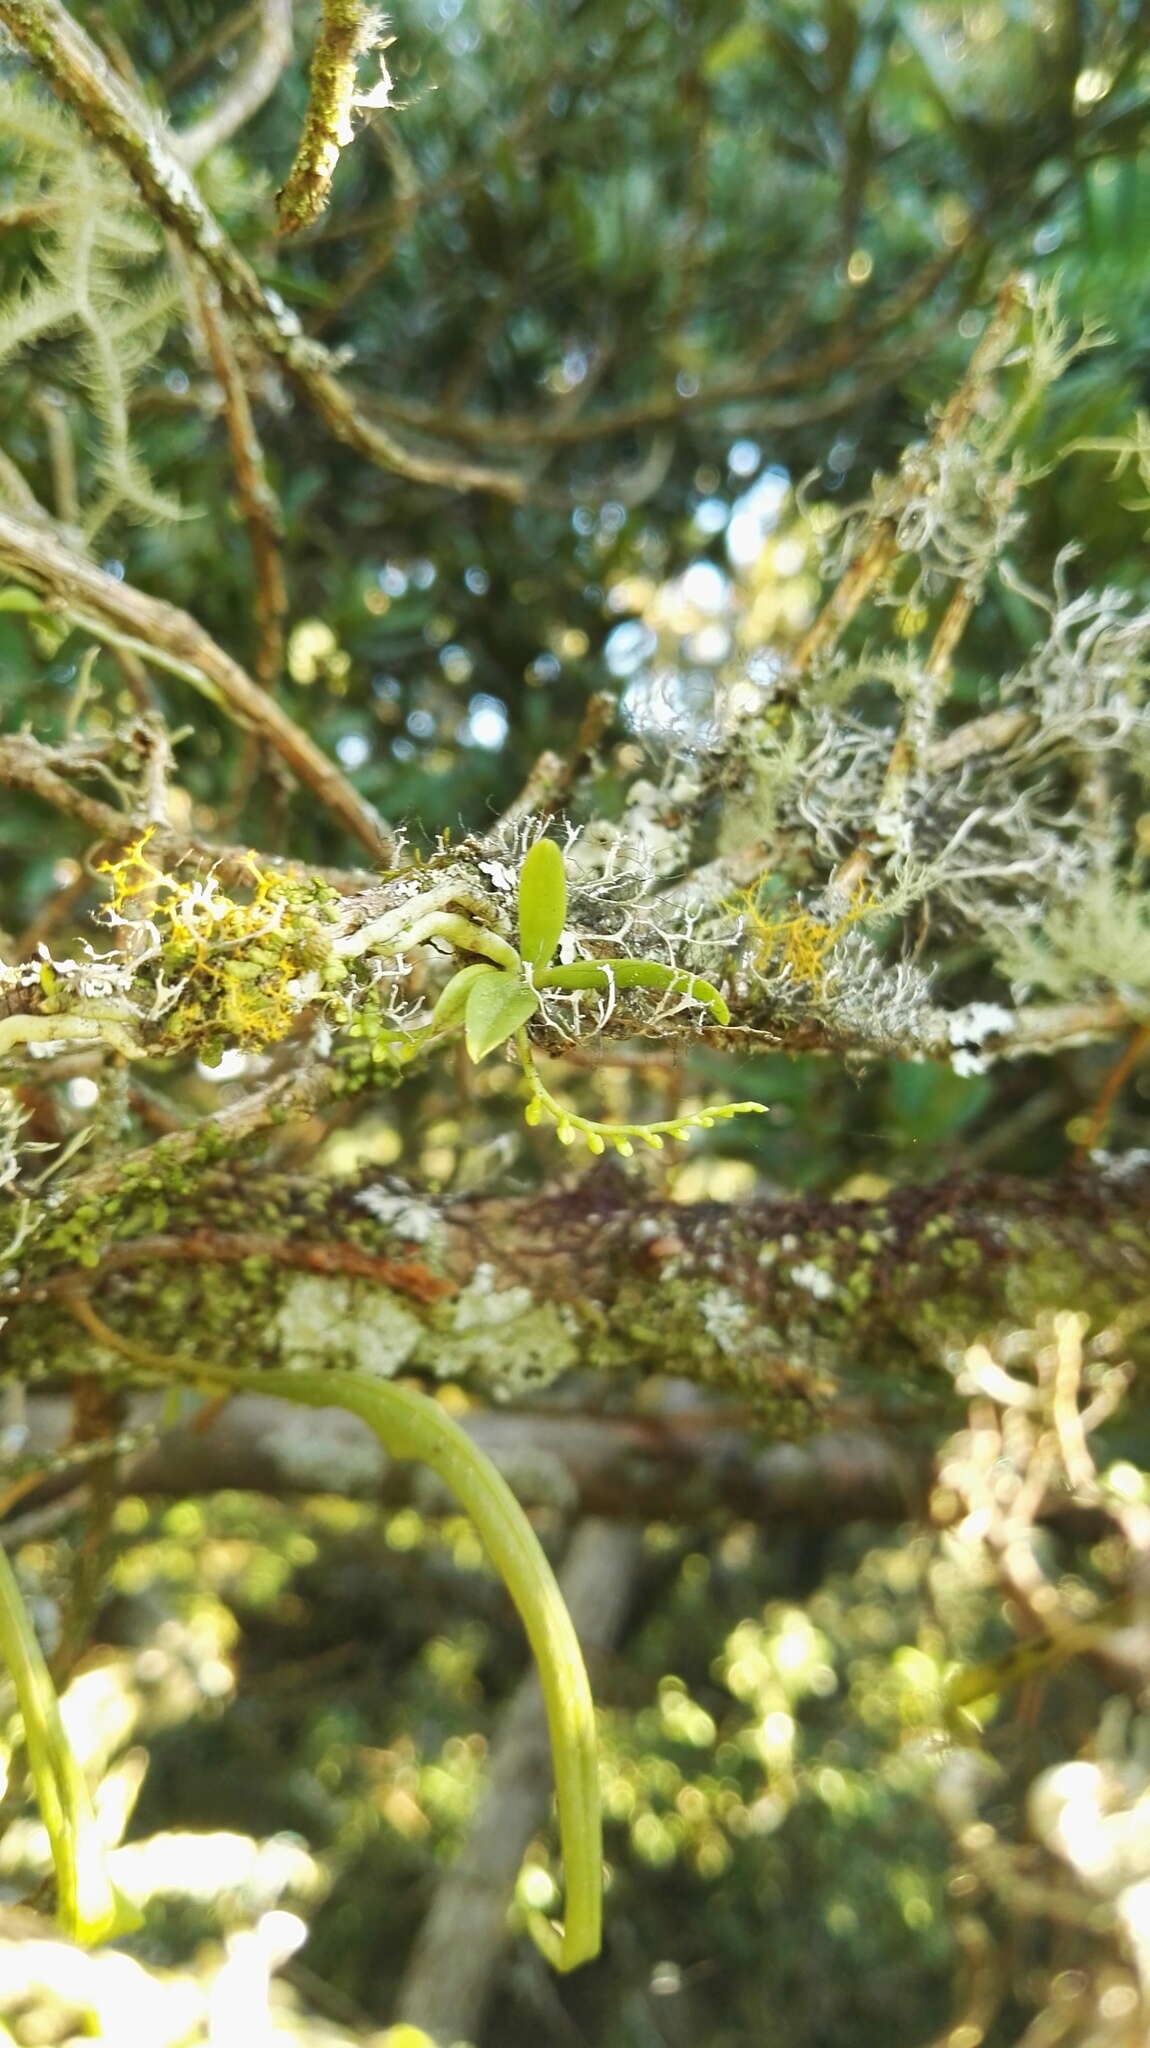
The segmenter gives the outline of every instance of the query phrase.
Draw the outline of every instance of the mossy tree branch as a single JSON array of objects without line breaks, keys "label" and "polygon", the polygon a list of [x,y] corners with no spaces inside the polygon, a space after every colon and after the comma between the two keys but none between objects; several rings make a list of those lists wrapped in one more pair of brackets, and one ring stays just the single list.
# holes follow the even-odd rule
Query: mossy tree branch
[{"label": "mossy tree branch", "polygon": [[67,1196],[31,1236],[0,1305],[4,1372],[26,1380],[75,1369],[122,1371],[122,1362],[94,1347],[80,1353],[69,1297],[91,1292],[111,1328],[156,1350],[228,1360],[460,1378],[490,1393],[520,1397],[578,1366],[605,1372],[674,1373],[740,1395],[775,1432],[799,1433],[860,1412],[943,1418],[955,1401],[950,1366],[967,1342],[1001,1324],[1029,1326],[1042,1311],[1074,1305],[1098,1328],[1123,1322],[1135,1357],[1150,1290],[1150,1170],[1085,1171],[1043,1186],[996,1177],[902,1189],[877,1202],[789,1201],[691,1207],[637,1198],[634,1187],[606,1173],[549,1196],[431,1202],[370,1177],[348,1185],[199,1166],[178,1150],[166,1171],[158,1145],[137,1173],[121,1169],[117,1191]]},{"label": "mossy tree branch", "polygon": [[277,201],[277,218],[281,234],[293,234],[317,221],[327,205],[332,179],[342,151],[353,140],[353,114],[357,104],[386,105],[392,85],[381,55],[379,83],[365,96],[356,95],[359,60],[374,48],[381,50],[384,42],[382,18],[362,0],[323,0],[322,15],[310,66],[309,99],[297,153]]}]

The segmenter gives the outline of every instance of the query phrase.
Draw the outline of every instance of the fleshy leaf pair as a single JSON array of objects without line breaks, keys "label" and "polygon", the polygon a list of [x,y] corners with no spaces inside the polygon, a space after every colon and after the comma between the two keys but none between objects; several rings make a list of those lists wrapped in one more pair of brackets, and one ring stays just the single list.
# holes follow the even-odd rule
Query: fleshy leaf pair
[{"label": "fleshy leaf pair", "polygon": [[[515,1034],[539,1008],[539,998],[530,980],[508,969],[478,961],[460,970],[443,990],[433,1016],[436,1027],[447,1027],[462,1017],[468,1055],[476,1064]],[[544,969],[558,946],[566,914],[567,890],[562,856],[555,842],[541,838],[528,851],[521,870],[518,904],[520,952],[526,975]]]}]

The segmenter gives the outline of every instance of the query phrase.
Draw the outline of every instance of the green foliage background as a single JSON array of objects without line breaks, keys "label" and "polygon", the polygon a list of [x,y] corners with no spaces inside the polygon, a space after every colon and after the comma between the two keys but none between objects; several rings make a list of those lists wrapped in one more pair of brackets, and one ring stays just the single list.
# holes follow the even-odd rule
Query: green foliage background
[{"label": "green foliage background", "polygon": [[[849,503],[953,386],[994,285],[1016,264],[1058,276],[1067,317],[1102,321],[1111,339],[1077,364],[1030,435],[1033,459],[1125,430],[1148,380],[1150,20],[1142,4],[894,6],[883,0],[514,3],[510,0],[410,0],[394,18],[396,106],[345,154],[328,218],[296,246],[274,243],[271,196],[290,159],[307,95],[304,64],[203,172],[205,192],[264,279],[348,360],[369,407],[409,434],[481,414],[487,452],[528,465],[528,504],[448,495],[370,468],[332,442],[264,365],[252,370],[259,425],[283,508],[291,603],[284,703],[416,843],[482,826],[515,795],[541,748],[570,749],[593,691],[624,684],[618,652],[635,593],[706,561],[726,570],[729,520],[758,476],[777,470],[819,499]],[[609,2047],[848,2048],[875,2035],[911,2048],[946,2027],[957,1956],[949,1844],[927,1798],[931,1763],[914,1660],[984,1655],[1008,1641],[999,1607],[911,1530],[766,1533],[718,1519],[648,1529],[640,1608],[603,1686],[611,1893],[606,1959],[559,1994],[524,1946],[506,1970],[483,2043],[549,2038]],[[96,1633],[107,1644],[199,1629],[234,1667],[238,1693],[156,1735],[134,1831],[188,1825],[302,1837],[333,1880],[314,1920],[306,1967],[359,2030],[385,2023],[408,1943],[479,1792],[483,1740],[524,1661],[520,1640],[465,1527],[317,1502],[304,1512],[236,1496],[160,1509],[121,1504],[111,1593]],[[999,1164],[1038,1175],[1062,1163],[1080,1137],[1112,1054],[1096,1049],[1007,1065],[985,1078],[890,1064],[857,1075],[824,1060],[770,1056],[736,1073],[699,1054],[683,1086],[760,1096],[773,1114],[709,1136],[677,1174],[684,1195],[823,1189]],[[184,516],[157,524],[112,513],[98,535],[99,557],[195,613],[224,644],[251,655],[251,576],[209,373],[178,313],[134,375],[130,441],[155,489],[178,497]],[[388,1098],[332,1168],[368,1158],[446,1188],[543,1170],[503,1074],[436,1072]],[[159,680],[196,826],[318,861],[349,858],[332,825],[182,684]],[[1138,490],[1109,488],[1105,456],[1076,454],[1038,494],[1019,569],[1037,582],[1072,542],[1091,577],[1150,597]],[[0,378],[0,440],[47,503],[56,488],[42,394],[60,394],[76,451],[81,506],[96,501],[100,435],[90,367],[66,328],[12,354]],[[228,10],[203,0],[112,1],[76,13],[184,124],[213,99],[228,71],[208,50]],[[0,718],[53,739],[67,732],[83,649],[0,614]],[[0,924],[25,930],[79,857],[83,836],[13,796],[0,814]],[[1001,1820],[1042,1759],[1070,1754],[1098,1707],[1090,1674],[1052,1679],[1031,1719],[1004,1735]],[[964,643],[959,685],[971,702],[1027,645],[1032,620],[1002,597]],[[221,1925],[221,1908],[157,1907],[136,1952],[178,1962]],[[1033,2004],[1027,1973],[1052,1969],[1045,1933],[1021,1944],[988,2041],[1015,2041]],[[579,1081],[589,1113],[663,1115],[659,1074]],[[560,409],[590,379],[602,432],[538,444],[516,423]],[[625,698],[602,744],[595,801],[609,811],[638,757]],[[0,299],[37,271],[42,221],[13,219],[0,245]],[[108,729],[125,710],[121,678],[103,656],[87,678],[87,729]],[[1143,1073],[1120,1100],[1109,1135],[1118,1150],[1148,1142],[1150,1083]],[[217,1084],[190,1069],[157,1077],[188,1108],[215,1101]],[[0,118],[0,194],[26,195],[26,169]],[[24,1560],[49,1588],[67,1559],[64,1538]],[[707,662],[683,657],[684,701],[706,710]],[[1104,1585],[1108,1561],[1085,1548],[1063,1561]],[[937,287],[897,310],[930,264]],[[77,871],[76,919],[96,899]],[[1064,1932],[1069,1967],[1091,1951]]]}]

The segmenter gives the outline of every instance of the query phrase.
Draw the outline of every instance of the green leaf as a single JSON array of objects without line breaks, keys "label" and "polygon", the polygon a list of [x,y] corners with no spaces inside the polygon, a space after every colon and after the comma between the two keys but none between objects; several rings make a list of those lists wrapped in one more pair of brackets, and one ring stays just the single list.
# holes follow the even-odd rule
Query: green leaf
[{"label": "green leaf", "polygon": [[477,978],[492,971],[485,962],[476,962],[457,971],[445,985],[435,1006],[432,1019],[433,1028],[442,1028],[462,1018],[472,986]]},{"label": "green leaf", "polygon": [[471,984],[467,999],[465,1015],[465,1037],[469,1055],[476,1064],[511,1036],[538,1009],[539,999],[534,990],[508,972],[494,967],[481,970]]},{"label": "green leaf", "polygon": [[522,865],[519,886],[518,908],[521,955],[533,969],[544,968],[555,953],[563,930],[567,906],[567,887],[562,854],[554,841],[540,838],[529,850]]},{"label": "green leaf", "polygon": [[43,599],[27,587],[13,584],[0,589],[0,612],[41,612],[44,608]]}]

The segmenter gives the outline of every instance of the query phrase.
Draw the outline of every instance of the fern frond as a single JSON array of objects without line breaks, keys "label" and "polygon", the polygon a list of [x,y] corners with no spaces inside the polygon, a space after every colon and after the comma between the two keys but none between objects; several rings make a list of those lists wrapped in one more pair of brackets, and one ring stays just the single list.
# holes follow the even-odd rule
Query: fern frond
[{"label": "fern frond", "polygon": [[0,367],[31,343],[49,335],[65,331],[74,319],[74,299],[58,287],[47,284],[33,284],[23,288],[5,304],[0,304]]},{"label": "fern frond", "polygon": [[76,391],[92,416],[82,435],[88,486],[96,492],[83,509],[82,523],[90,538],[116,512],[138,521],[168,521],[183,515],[177,501],[155,484],[131,441],[131,414],[135,383],[144,368],[154,363],[180,305],[178,284],[164,266],[161,234],[118,168],[92,152],[77,123],[22,84],[9,91],[0,107],[0,156],[14,163],[10,176],[15,199],[50,200],[35,254],[36,274],[0,301],[0,366],[50,335],[60,341],[51,370],[54,388]]}]

